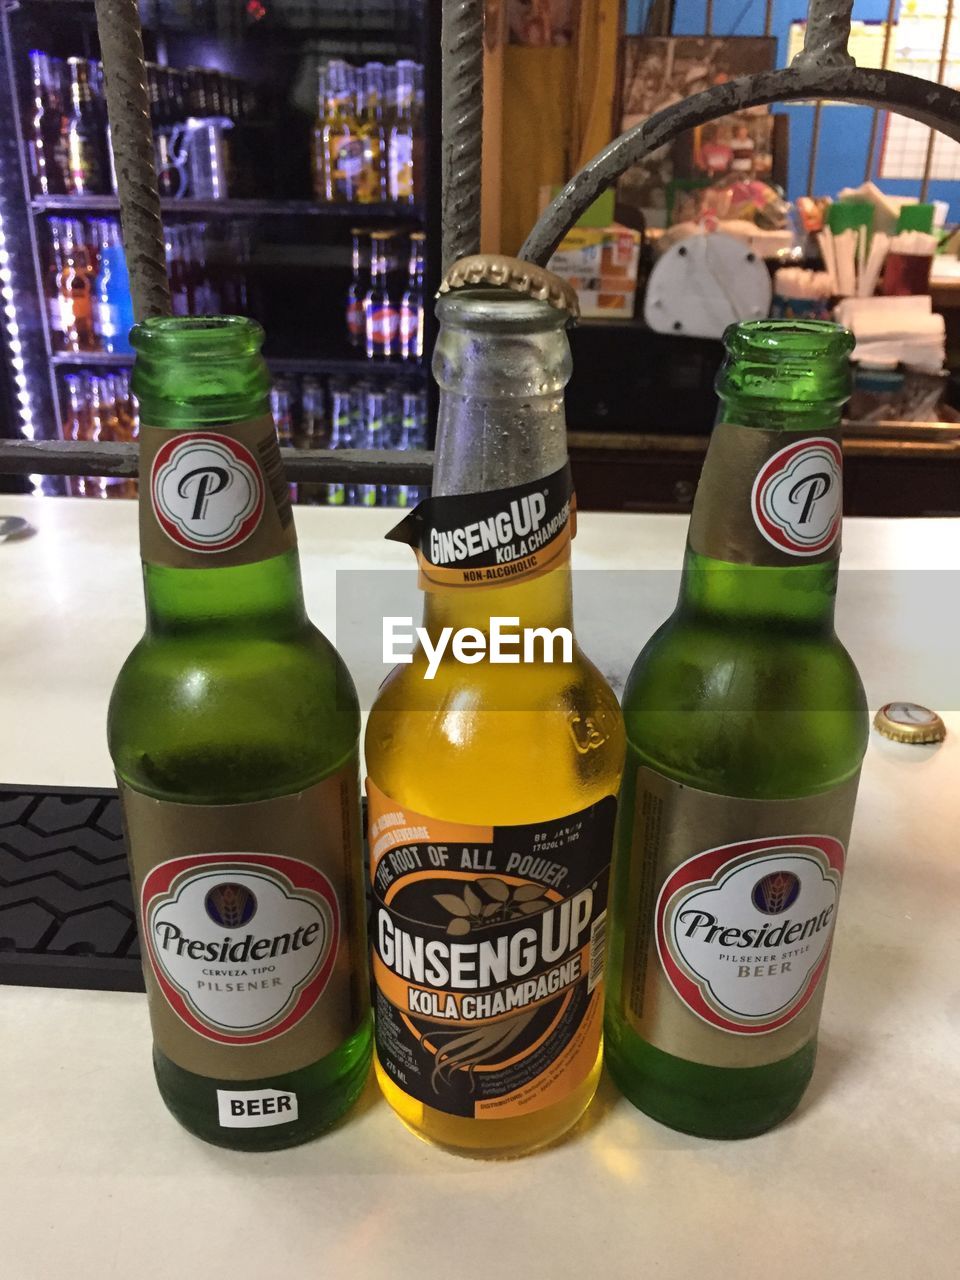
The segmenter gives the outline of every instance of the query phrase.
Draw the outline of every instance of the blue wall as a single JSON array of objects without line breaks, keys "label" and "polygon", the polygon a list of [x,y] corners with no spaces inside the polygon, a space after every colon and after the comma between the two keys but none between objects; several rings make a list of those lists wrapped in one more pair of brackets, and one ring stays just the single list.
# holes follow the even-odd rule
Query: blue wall
[{"label": "blue wall", "polygon": [[[849,106],[824,107],[821,116],[821,132],[814,192],[819,195],[834,195],[843,186],[858,186],[864,179],[872,112],[868,108]],[[813,114],[812,105],[786,105],[775,108],[790,117],[790,150],[788,170],[788,196],[792,199],[806,192]],[[713,32],[719,35],[763,35],[765,0],[713,0]],[[804,19],[807,8],[802,0],[773,0],[772,34],[777,38],[777,66],[785,65],[791,22]],[[674,34],[703,34],[706,8],[704,0],[675,0]],[[951,219],[960,218],[960,182],[930,182],[929,198],[951,202]],[[853,14],[855,20],[886,20],[888,0],[855,0]],[[650,0],[627,0],[626,32],[641,33]],[[876,179],[876,168],[872,179],[889,195],[919,196],[919,181]]]}]

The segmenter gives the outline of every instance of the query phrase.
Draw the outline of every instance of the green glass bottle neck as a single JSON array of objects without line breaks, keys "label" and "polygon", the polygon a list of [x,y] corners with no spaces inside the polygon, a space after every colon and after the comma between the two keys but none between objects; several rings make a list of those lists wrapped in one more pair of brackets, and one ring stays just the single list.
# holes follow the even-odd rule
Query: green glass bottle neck
[{"label": "green glass bottle neck", "polygon": [[[132,381],[144,425],[173,433],[196,431],[230,433],[235,424],[269,417],[269,377],[259,353],[263,332],[251,321],[230,317],[205,320],[154,320],[135,327],[131,336],[138,354]],[[220,638],[228,634],[281,638],[307,626],[297,548],[293,546],[248,564],[217,565],[217,554],[197,553],[190,568],[153,563],[146,552],[143,571],[148,635],[207,634]],[[150,502],[150,495],[141,491],[141,502]]]},{"label": "green glass bottle neck", "polygon": [[144,563],[143,570],[148,634],[161,635],[207,632],[221,636],[228,634],[261,635],[277,639],[299,632],[307,622],[302,590],[298,553],[295,548],[268,560],[227,568],[201,569],[182,569]]},{"label": "green glass bottle neck", "polygon": [[[785,567],[736,563],[686,550],[677,616],[709,621],[718,625],[783,627],[832,634],[838,573],[839,543],[835,559],[811,564],[798,557],[796,563]],[[802,406],[792,403],[786,412],[748,397],[729,395],[721,397],[715,431],[722,431],[727,423],[783,435],[785,445],[798,434],[807,435],[835,431],[840,421],[841,407],[834,403],[813,402]]]}]

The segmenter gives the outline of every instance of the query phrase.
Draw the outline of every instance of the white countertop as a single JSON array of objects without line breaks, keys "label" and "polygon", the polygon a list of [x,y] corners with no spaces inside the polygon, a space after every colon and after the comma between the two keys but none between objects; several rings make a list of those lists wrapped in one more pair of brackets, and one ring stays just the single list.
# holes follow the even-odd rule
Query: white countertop
[{"label": "white countertop", "polygon": [[[400,1125],[370,1085],[356,1110],[332,1134],[302,1148],[260,1157],[218,1150],[189,1137],[166,1113],[152,1083],[146,1001],[139,995],[0,987],[0,1277],[4,1280],[148,1280],[198,1274],[213,1280],[261,1280],[287,1274],[324,1280],[422,1276],[692,1280],[763,1276],[782,1280],[951,1279],[958,1274],[960,1157],[960,849],[960,676],[956,668],[960,613],[960,521],[850,521],[846,527],[838,629],[862,669],[872,707],[895,697],[925,702],[943,713],[951,733],[940,749],[899,747],[872,736],[864,771],[813,1083],[794,1119],[764,1137],[725,1145],[675,1134],[640,1115],[605,1081],[591,1111],[568,1141],[522,1160],[490,1164],[459,1159],[421,1144]],[[40,530],[34,538],[0,545],[0,782],[56,785],[111,785],[104,735],[105,704],[117,669],[142,629],[134,504],[0,497],[0,514],[26,514]],[[682,517],[582,514],[574,550],[579,638],[618,689],[641,643],[671,607],[687,522]],[[410,550],[381,540],[396,512],[306,509],[297,514],[310,616],[341,646],[367,700],[380,677],[379,637],[367,634],[385,596],[419,610]],[[379,573],[375,582],[356,573],[337,580],[337,568]]]}]

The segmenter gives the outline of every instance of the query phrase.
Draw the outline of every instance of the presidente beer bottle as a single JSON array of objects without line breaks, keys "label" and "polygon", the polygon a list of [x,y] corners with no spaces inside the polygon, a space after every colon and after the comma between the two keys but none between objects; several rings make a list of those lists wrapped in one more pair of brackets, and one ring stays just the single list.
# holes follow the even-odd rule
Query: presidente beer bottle
[{"label": "presidente beer bottle", "polygon": [[819,1015],[868,721],[862,681],[833,629],[842,511],[841,407],[849,394],[850,333],[829,323],[754,320],[726,331],[727,357],[717,383],[721,406],[692,513],[679,604],[637,658],[623,697],[629,752],[620,799],[606,1024],[607,1061],[613,1078],[633,1104],[667,1125],[700,1135],[733,1138],[762,1132],[785,1118],[798,1104],[813,1071]]},{"label": "presidente beer bottle", "polygon": [[358,703],[350,676],[333,647],[308,621],[303,602],[295,529],[269,406],[269,378],[260,354],[263,331],[248,318],[152,319],[134,327],[134,390],[140,405],[140,527],[147,616],[146,632],[119,673],[110,704],[108,738],[121,789],[154,1039],[154,1066],[161,1095],[174,1116],[194,1134],[219,1145],[250,1150],[279,1148],[308,1140],[334,1122],[354,1101],[368,1073],[371,1039],[366,976],[357,773]]},{"label": "presidente beer bottle", "polygon": [[[386,679],[370,712],[366,741],[377,1076],[387,1101],[415,1134],[448,1148],[477,1156],[512,1156],[549,1142],[575,1123],[595,1093],[600,1071],[605,912],[617,791],[624,753],[623,726],[615,695],[573,640],[570,559],[573,500],[563,418],[563,392],[572,366],[565,330],[570,314],[543,300],[483,284],[483,273],[498,279],[504,263],[575,308],[575,295],[555,277],[509,259],[473,259],[470,275],[453,268],[452,281],[481,277],[480,284],[449,293],[438,304],[441,329],[432,366],[441,392],[433,497],[412,511],[391,536],[415,545],[425,594],[423,624],[432,646],[451,633],[472,647],[460,662],[448,647],[434,667],[424,643]],[[523,644],[499,663],[495,649],[502,626],[522,628]]]}]

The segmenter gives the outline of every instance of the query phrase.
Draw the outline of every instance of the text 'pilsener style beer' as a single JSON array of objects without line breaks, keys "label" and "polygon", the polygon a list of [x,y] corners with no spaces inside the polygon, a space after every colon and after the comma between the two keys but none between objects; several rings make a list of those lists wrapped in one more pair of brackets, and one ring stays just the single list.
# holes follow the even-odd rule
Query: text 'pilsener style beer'
[{"label": "text 'pilsener style beer'", "polygon": [[[445,295],[437,308],[442,325],[432,366],[442,393],[433,492],[392,535],[415,546],[425,595],[424,626],[434,647],[453,632],[469,643],[465,662],[447,650],[432,675],[422,646],[387,678],[371,711],[366,736],[377,1075],[386,1099],[414,1133],[450,1148],[475,1155],[515,1155],[558,1137],[579,1118],[595,1092],[600,1070],[605,921],[612,836],[624,747],[622,720],[613,692],[572,640],[570,545],[574,520],[562,397],[570,369],[565,312],[541,300],[482,284]],[[498,619],[540,635],[533,660],[494,661],[490,650]],[[569,653],[550,662],[543,648],[563,628],[570,637]]]},{"label": "text 'pilsener style beer'", "polygon": [[295,529],[269,405],[260,326],[242,318],[150,319],[131,332],[137,356],[132,385],[140,403],[140,528],[147,615],[146,633],[120,671],[109,709],[109,744],[120,784],[152,1022],[156,1079],[167,1107],[191,1132],[219,1145],[259,1150],[301,1143],[330,1125],[347,1109],[363,1086],[372,1050],[366,974],[357,766],[359,711],[353,684],[336,651],[310,623],[304,610]]},{"label": "text 'pilsener style beer'", "polygon": [[795,1109],[814,1070],[817,1029],[868,722],[863,688],[853,662],[833,632],[842,510],[841,406],[849,394],[850,333],[830,324],[758,321],[735,326],[725,336],[728,354],[717,384],[722,405],[693,509],[678,607],[638,657],[623,695],[629,754],[620,801],[607,1023],[607,1063],[618,1086],[641,1109],[674,1128],[706,1136],[737,1137],[763,1132]]}]

